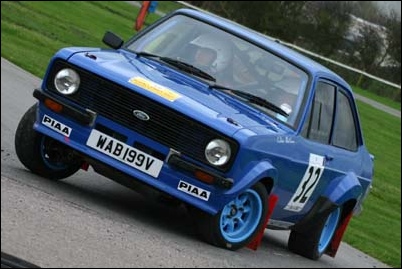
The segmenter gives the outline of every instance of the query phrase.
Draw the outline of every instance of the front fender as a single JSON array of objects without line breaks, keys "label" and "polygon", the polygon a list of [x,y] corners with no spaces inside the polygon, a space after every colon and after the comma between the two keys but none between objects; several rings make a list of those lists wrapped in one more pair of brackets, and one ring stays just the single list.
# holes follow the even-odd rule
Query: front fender
[{"label": "front fender", "polygon": [[278,173],[276,168],[268,161],[264,160],[257,163],[252,164],[250,168],[246,169],[243,169],[244,173],[240,174],[235,180],[237,179],[238,183],[233,186],[233,187],[228,193],[236,195],[255,184],[257,182],[264,178],[271,178],[275,183],[277,179],[277,175]]},{"label": "front fender", "polygon": [[277,179],[277,174],[278,174],[277,170],[269,161],[263,160],[264,161],[254,162],[250,163],[246,168],[241,170],[242,172],[235,176],[234,179],[235,183],[231,189],[227,191],[225,197],[220,201],[222,202],[220,207],[222,208],[231,201],[238,195],[255,184],[257,182],[263,179],[267,178],[271,178],[273,186],[274,186]]},{"label": "front fender", "polygon": [[343,176],[338,177],[331,181],[323,195],[325,197],[326,197],[335,204],[340,205],[344,204],[347,201],[352,199],[357,201],[359,197],[362,193],[362,187],[358,179],[354,173],[350,172]]}]

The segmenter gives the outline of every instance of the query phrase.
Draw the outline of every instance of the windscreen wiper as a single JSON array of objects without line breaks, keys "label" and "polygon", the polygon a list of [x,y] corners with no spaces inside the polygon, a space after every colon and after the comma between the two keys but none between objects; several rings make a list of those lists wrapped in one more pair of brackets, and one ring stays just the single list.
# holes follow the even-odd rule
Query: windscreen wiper
[{"label": "windscreen wiper", "polygon": [[212,89],[226,90],[240,97],[245,99],[250,102],[269,109],[286,117],[290,116],[289,115],[289,114],[284,111],[284,110],[272,103],[258,96],[242,91],[234,89],[221,85],[215,84],[211,84],[210,87]]},{"label": "windscreen wiper", "polygon": [[156,58],[156,59],[164,62],[177,68],[193,75],[195,75],[204,79],[215,82],[216,80],[215,78],[206,72],[192,65],[185,62],[178,60],[180,59],[175,59],[167,57],[162,56],[142,51],[144,52],[135,52],[137,55],[137,57]]}]

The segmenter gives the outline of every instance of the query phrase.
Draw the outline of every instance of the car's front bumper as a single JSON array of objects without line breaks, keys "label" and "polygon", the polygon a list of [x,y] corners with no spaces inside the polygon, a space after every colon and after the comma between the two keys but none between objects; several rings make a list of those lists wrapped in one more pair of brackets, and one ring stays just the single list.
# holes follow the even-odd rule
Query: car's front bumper
[{"label": "car's front bumper", "polygon": [[[34,91],[34,95],[40,102],[37,119],[34,129],[67,145],[76,151],[86,160],[96,168],[95,170],[124,185],[138,189],[133,181],[138,181],[153,188],[170,195],[212,214],[217,213],[227,201],[231,199],[233,194],[224,193],[233,186],[233,180],[207,168],[185,156],[159,143],[141,135],[91,111],[78,108],[61,101],[57,97],[38,89]],[[128,145],[141,145],[144,149],[163,161],[163,165],[157,177],[145,173],[130,166],[119,160],[88,146],[88,139],[94,129],[103,132],[109,131],[108,135],[113,137],[124,136]],[[54,125],[60,124],[72,129],[68,136],[42,123],[45,116],[55,120]],[[201,172],[213,179],[208,184],[196,179],[195,174]],[[57,112],[51,109],[56,107]],[[125,175],[123,178],[118,172]],[[125,178],[123,183],[121,179]]]}]

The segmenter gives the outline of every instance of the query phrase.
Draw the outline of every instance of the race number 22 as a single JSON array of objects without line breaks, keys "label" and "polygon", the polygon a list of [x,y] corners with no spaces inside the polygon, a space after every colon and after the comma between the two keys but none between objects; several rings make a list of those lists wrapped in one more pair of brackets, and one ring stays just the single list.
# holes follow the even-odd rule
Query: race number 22
[{"label": "race number 22", "polygon": [[301,211],[304,207],[307,201],[308,201],[317,185],[324,171],[324,158],[325,157],[313,154],[310,154],[309,160],[309,164],[306,171],[295,192],[285,208],[287,210],[297,212]]}]

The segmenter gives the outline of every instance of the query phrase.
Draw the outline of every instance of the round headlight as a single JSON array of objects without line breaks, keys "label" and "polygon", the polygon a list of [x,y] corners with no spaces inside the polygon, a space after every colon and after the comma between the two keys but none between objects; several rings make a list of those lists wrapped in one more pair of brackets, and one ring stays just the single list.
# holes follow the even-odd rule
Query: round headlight
[{"label": "round headlight", "polygon": [[229,145],[226,141],[219,139],[215,139],[208,143],[206,147],[205,152],[205,156],[208,161],[209,162],[213,165],[217,166],[221,166],[225,164],[229,161],[231,154],[231,150]]},{"label": "round headlight", "polygon": [[55,76],[54,83],[56,88],[61,94],[68,95],[75,93],[78,90],[80,82],[80,78],[77,72],[72,69],[68,68],[60,70]]}]

